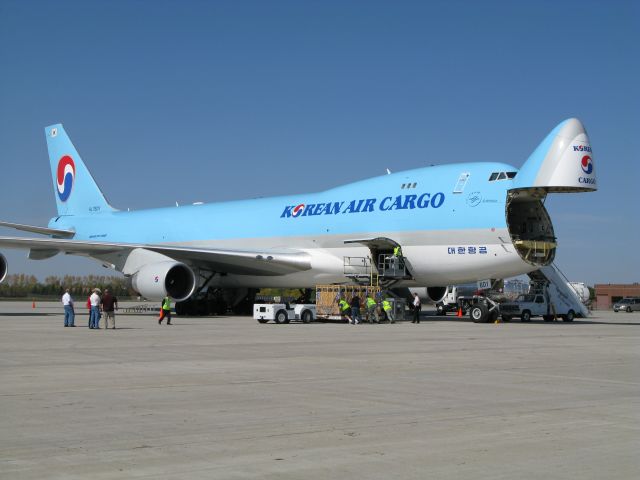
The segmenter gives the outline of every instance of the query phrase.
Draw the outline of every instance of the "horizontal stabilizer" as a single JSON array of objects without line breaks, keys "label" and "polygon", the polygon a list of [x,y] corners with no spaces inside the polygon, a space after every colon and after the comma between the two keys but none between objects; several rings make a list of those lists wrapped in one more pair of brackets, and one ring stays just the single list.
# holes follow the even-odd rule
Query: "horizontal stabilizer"
[{"label": "horizontal stabilizer", "polygon": [[0,222],[0,227],[6,227],[38,234],[49,235],[59,238],[72,238],[75,234],[75,232],[71,230],[65,230],[55,229],[44,227],[35,226],[5,222]]}]

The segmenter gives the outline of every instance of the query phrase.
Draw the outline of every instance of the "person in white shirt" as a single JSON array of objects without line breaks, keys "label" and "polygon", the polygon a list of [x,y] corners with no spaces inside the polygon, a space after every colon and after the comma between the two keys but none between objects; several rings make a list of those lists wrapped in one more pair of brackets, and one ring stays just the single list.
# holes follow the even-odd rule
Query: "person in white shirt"
[{"label": "person in white shirt", "polygon": [[90,324],[89,328],[94,329],[99,329],[100,313],[100,300],[101,302],[100,295],[99,296],[100,290],[96,287],[89,299],[91,307],[90,314]]},{"label": "person in white shirt", "polygon": [[413,306],[414,316],[414,320],[413,318],[412,323],[420,323],[421,302],[418,293],[414,293]]},{"label": "person in white shirt", "polygon": [[64,327],[75,327],[74,323],[75,319],[75,316],[73,300],[69,292],[68,287],[62,297],[62,302],[64,309]]}]

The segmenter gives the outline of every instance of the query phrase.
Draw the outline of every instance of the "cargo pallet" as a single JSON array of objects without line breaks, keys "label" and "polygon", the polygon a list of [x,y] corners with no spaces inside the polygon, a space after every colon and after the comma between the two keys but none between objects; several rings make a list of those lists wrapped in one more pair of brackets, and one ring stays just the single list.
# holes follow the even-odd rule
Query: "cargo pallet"
[{"label": "cargo pallet", "polygon": [[381,288],[378,286],[372,286],[352,284],[344,285],[316,285],[316,310],[318,318],[335,320],[341,318],[338,302],[339,298],[343,298],[350,304],[352,297],[357,294],[360,300],[360,310],[363,315],[365,311],[366,299],[367,295],[373,295],[375,299],[379,300],[381,293]]}]

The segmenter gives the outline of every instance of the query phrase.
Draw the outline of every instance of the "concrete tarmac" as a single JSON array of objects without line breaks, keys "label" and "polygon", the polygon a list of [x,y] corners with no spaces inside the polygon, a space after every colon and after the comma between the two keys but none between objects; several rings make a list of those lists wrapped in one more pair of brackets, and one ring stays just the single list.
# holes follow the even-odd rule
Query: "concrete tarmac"
[{"label": "concrete tarmac", "polygon": [[465,319],[430,317],[417,326],[408,322],[377,325],[314,324],[262,325],[247,317],[175,318],[172,326],[158,325],[154,315],[117,315],[117,330],[88,330],[84,307],[76,319],[77,328],[63,328],[62,307],[56,304],[0,302],[0,478],[15,479],[420,479],[640,479],[640,313],[597,312],[593,318],[576,322],[475,324]]}]

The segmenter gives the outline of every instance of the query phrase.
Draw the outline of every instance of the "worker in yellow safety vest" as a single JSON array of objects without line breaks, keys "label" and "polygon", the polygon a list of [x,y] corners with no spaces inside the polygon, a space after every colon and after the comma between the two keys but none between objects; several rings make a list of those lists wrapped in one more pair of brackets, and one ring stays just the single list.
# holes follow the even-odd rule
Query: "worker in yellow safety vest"
[{"label": "worker in yellow safety vest", "polygon": [[347,302],[342,298],[341,297],[338,303],[339,303],[339,307],[341,316],[343,320],[346,319],[348,320],[349,324],[354,324],[354,322],[350,315],[351,313],[351,308],[348,302]]},{"label": "worker in yellow safety vest", "polygon": [[369,294],[366,299],[367,319],[369,323],[372,323],[372,319],[374,319],[375,323],[379,323],[378,305],[375,299]]},{"label": "worker in yellow safety vest", "polygon": [[167,325],[171,325],[171,300],[169,296],[167,296],[163,299],[162,303],[159,320],[158,321],[159,324],[161,324],[164,318],[167,318]]},{"label": "worker in yellow safety vest", "polygon": [[393,310],[392,304],[386,299],[384,299],[382,303],[383,310],[384,310],[390,323],[395,323],[394,315]]},{"label": "worker in yellow safety vest", "polygon": [[402,249],[398,244],[393,250],[393,254],[390,259],[390,267],[393,275],[398,275],[401,273],[402,257]]}]

